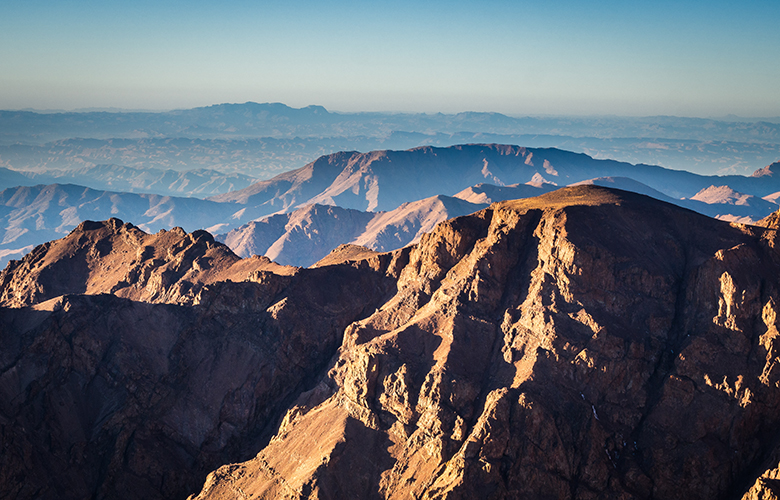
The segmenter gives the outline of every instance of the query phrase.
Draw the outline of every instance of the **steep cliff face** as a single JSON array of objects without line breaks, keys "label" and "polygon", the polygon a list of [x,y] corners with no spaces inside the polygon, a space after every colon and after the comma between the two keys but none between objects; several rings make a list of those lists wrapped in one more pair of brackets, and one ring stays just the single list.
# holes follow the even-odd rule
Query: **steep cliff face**
[{"label": "steep cliff face", "polygon": [[[441,223],[415,246],[383,255],[346,245],[311,269],[270,268],[267,259],[240,276],[232,271],[250,265],[226,253],[202,235],[190,235],[193,255],[166,291],[184,279],[194,291],[138,296],[147,303],[109,295],[55,297],[58,292],[100,293],[101,264],[125,262],[119,243],[106,253],[101,242],[127,238],[117,221],[100,225],[105,235],[79,246],[91,229],[85,227],[65,252],[54,242],[3,273],[4,308],[0,308],[0,498],[171,498],[199,491],[196,498],[740,498],[771,498],[780,461],[780,363],[779,350],[780,259],[776,230],[725,223],[640,195],[593,186],[577,186],[530,199],[494,204],[478,213]],[[60,262],[81,263],[87,289],[50,288],[25,296],[27,283],[43,282]],[[202,255],[213,255],[212,273],[191,278]],[[150,267],[165,268],[177,259],[157,257]]]},{"label": "steep cliff face", "polygon": [[780,229],[780,211],[777,211],[760,220],[756,224],[756,225],[770,229],[774,229],[775,230]]},{"label": "steep cliff face", "polygon": [[482,212],[441,224],[414,249],[397,282],[397,292],[370,316],[347,327],[339,355],[318,385],[295,402],[268,446],[249,462],[225,466],[212,473],[198,498],[438,498],[722,498],[741,495],[763,474],[770,478],[779,420],[777,305],[780,297],[777,232],[746,226],[733,226],[637,195],[586,186],[562,190],[535,199],[497,204]]}]

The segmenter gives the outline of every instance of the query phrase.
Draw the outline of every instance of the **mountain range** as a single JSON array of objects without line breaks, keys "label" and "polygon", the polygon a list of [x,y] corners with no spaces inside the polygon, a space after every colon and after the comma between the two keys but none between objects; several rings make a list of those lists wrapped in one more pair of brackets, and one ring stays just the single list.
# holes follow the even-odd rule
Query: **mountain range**
[{"label": "mountain range", "polygon": [[647,196],[589,184],[559,189],[537,197],[496,203],[475,213],[443,222],[410,246],[384,254],[343,245],[313,268],[282,267],[260,257],[241,259],[204,232],[169,231],[151,235],[118,220],[82,223],[64,239],[42,245],[1,272],[0,427],[5,452],[0,457],[0,496],[18,498],[272,498],[667,498],[671,499],[772,498],[780,472],[778,346],[779,261],[776,228],[726,223]]},{"label": "mountain range", "polygon": [[330,205],[312,204],[288,213],[275,215],[245,225],[217,237],[243,258],[261,254],[280,264],[309,267],[322,259],[341,244],[351,244],[382,252],[401,248],[420,239],[422,235],[431,231],[439,222],[455,217],[472,213],[488,206],[483,203],[473,203],[456,198],[439,195],[414,202],[404,203],[394,210],[386,212],[367,212]]},{"label": "mountain range", "polygon": [[[83,220],[99,220],[117,216],[132,221],[143,230],[153,232],[178,226],[187,230],[208,229],[242,256],[262,254],[290,265],[309,266],[343,243],[353,243],[386,252],[413,242],[440,221],[477,210],[495,201],[536,196],[560,186],[586,182],[638,192],[715,217],[746,223],[754,222],[777,209],[776,196],[780,189],[777,162],[757,171],[753,176],[705,176],[644,165],[634,165],[553,149],[540,149],[491,144],[474,144],[443,148],[423,147],[405,151],[342,152],[322,157],[308,165],[234,191],[203,199],[105,191],[60,184],[10,188],[0,192],[0,265],[22,255],[33,246],[66,234]],[[202,189],[228,181],[223,177],[205,172],[176,173],[158,171],[136,176],[135,184],[144,187],[165,184]],[[102,172],[109,183],[117,171],[115,167],[87,169],[84,174],[99,177]]]},{"label": "mountain range", "polygon": [[[523,144],[530,147],[563,149],[587,154],[595,158],[656,165],[706,174],[746,174],[780,157],[780,118],[756,119],[725,118],[705,119],[664,116],[646,117],[512,117],[495,113],[423,114],[383,113],[336,113],[315,105],[298,109],[275,103],[258,104],[250,102],[164,112],[56,112],[0,111],[0,167],[42,173],[111,164],[141,169],[182,170],[204,169],[265,179],[338,151],[403,150],[425,145],[444,147],[467,143]],[[86,184],[95,190],[106,186]],[[158,194],[176,195],[181,193],[166,192]]]},{"label": "mountain range", "polygon": [[259,136],[280,138],[311,137],[362,136],[383,137],[394,131],[419,132],[434,130],[442,133],[475,132],[502,134],[528,133],[599,137],[652,137],[777,143],[780,138],[780,118],[758,120],[733,118],[719,119],[686,118],[669,116],[635,117],[602,116],[592,117],[514,117],[492,112],[464,112],[455,114],[361,113],[330,112],[321,106],[312,105],[301,108],[293,108],[280,103],[228,103],[196,108],[156,112],[66,112],[0,111],[0,139],[4,142],[41,143],[74,137],[105,138],[171,137],[250,138]]},{"label": "mountain range", "polygon": [[242,174],[225,174],[214,170],[200,169],[181,171],[150,168],[135,168],[117,165],[103,164],[62,170],[54,169],[41,172],[31,171],[14,171],[0,167],[0,190],[20,186],[34,186],[44,184],[65,183],[82,185],[92,189],[113,191],[203,198],[247,187],[257,180]]}]

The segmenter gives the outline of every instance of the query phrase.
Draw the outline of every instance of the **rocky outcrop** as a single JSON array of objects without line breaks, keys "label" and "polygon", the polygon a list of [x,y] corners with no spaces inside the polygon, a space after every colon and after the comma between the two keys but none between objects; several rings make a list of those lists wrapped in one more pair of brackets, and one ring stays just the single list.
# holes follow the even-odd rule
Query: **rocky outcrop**
[{"label": "rocky outcrop", "polygon": [[312,378],[323,371],[340,344],[345,326],[372,313],[396,280],[384,272],[398,267],[388,255],[360,264],[302,270],[289,277],[260,270],[241,283],[221,282],[202,286],[190,306],[145,303],[107,295],[68,295],[22,309],[0,308],[0,498],[28,499],[97,498],[153,499],[183,498],[200,488],[208,472],[225,463],[254,456],[261,449],[293,398],[313,385]]},{"label": "rocky outcrop", "polygon": [[242,281],[251,274],[264,269],[273,269],[281,273],[281,267],[262,257],[243,260],[205,231],[186,232],[180,228],[149,235],[134,226],[117,219],[110,219],[104,222],[85,221],[64,238],[38,246],[20,261],[12,261],[0,274],[0,305],[7,307],[19,307],[39,303],[64,294],[95,294],[108,293],[135,300],[157,303],[191,303],[205,284],[228,280]]},{"label": "rocky outcrop", "polygon": [[443,223],[414,248],[398,280],[396,293],[370,316],[347,327],[339,354],[317,386],[297,399],[271,441],[253,460],[223,467],[211,474],[198,498],[725,498],[743,493],[763,474],[761,463],[775,450],[779,415],[777,306],[780,296],[777,232],[724,223],[638,195],[585,186],[558,191],[533,199],[497,204],[482,212]]},{"label": "rocky outcrop", "polygon": [[756,225],[770,229],[774,229],[775,230],[780,229],[780,211],[777,211],[760,220],[756,224]]}]

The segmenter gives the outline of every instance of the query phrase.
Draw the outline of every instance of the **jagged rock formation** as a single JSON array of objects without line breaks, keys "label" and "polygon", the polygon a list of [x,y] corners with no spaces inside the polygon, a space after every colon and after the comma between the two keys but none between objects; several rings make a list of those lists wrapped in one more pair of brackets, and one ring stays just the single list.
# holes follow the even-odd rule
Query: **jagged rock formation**
[{"label": "jagged rock formation", "polygon": [[[153,499],[182,498],[201,487],[207,473],[224,463],[256,455],[293,398],[312,384],[311,379],[322,371],[339,346],[346,326],[372,312],[394,283],[392,272],[386,276],[384,270],[401,267],[385,254],[361,265],[329,266],[313,270],[299,269],[287,276],[261,271],[250,274],[248,281],[215,283],[203,286],[188,306],[139,302],[108,295],[65,295],[22,309],[0,308],[0,498],[30,499],[97,498]],[[78,238],[86,238],[85,233],[104,233],[99,242],[131,237],[134,229],[108,222],[102,229],[83,228]],[[206,235],[195,235],[190,253],[200,252],[196,262],[220,247],[208,249]],[[77,259],[89,259],[83,251],[61,258],[73,266]],[[16,282],[34,266],[17,266],[12,282]],[[9,302],[32,302],[47,297],[31,294]],[[39,268],[57,266],[54,261],[38,259]],[[86,293],[97,293],[97,288],[89,286]],[[177,239],[187,242],[189,234]]]},{"label": "jagged rock formation", "polygon": [[777,211],[758,221],[755,225],[776,230],[780,229],[780,210]]},{"label": "jagged rock formation", "polygon": [[780,162],[775,162],[765,167],[757,170],[750,177],[773,177],[775,172],[780,171]]},{"label": "jagged rock formation", "polygon": [[[641,195],[593,186],[577,186],[529,199],[499,203],[474,214],[441,223],[416,245],[383,255],[353,246],[342,246],[312,269],[295,269],[285,276],[266,271],[250,273],[242,283],[210,281],[189,299],[190,306],[140,303],[113,296],[70,296],[41,303],[48,295],[13,298],[32,307],[0,310],[0,430],[4,448],[0,458],[1,495],[20,498],[101,497],[162,498],[196,492],[209,467],[231,462],[211,473],[196,498],[722,498],[769,494],[780,458],[780,374],[778,319],[780,260],[776,230],[725,223]],[[59,261],[38,260],[5,272],[5,282],[21,283]]]},{"label": "jagged rock formation", "polygon": [[129,223],[124,223],[117,218],[102,222],[84,221],[66,237],[37,247],[20,261],[12,261],[5,270],[0,271],[0,305],[7,307],[19,307],[36,304],[66,294],[113,294],[119,297],[155,303],[192,303],[205,284],[228,280],[243,281],[256,271],[273,269],[278,271],[281,267],[261,258],[243,260],[205,231],[186,232],[179,228],[150,235]]},{"label": "jagged rock formation", "polygon": [[776,231],[726,224],[642,196],[585,186],[559,191],[534,199],[498,204],[483,212],[444,223],[415,247],[397,283],[397,293],[368,318],[348,326],[339,355],[316,388],[300,396],[265,449],[249,462],[224,466],[210,476],[199,498],[416,498],[723,498],[746,491],[763,473],[762,462],[777,445],[779,389],[777,312],[780,264]]}]

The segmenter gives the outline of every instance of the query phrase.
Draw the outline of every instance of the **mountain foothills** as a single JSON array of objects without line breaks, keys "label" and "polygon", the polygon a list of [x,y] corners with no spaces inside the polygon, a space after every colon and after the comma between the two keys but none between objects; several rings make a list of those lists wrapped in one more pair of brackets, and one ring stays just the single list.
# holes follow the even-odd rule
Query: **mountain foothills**
[{"label": "mountain foothills", "polygon": [[[493,144],[473,144],[443,148],[423,147],[405,151],[342,152],[324,156],[301,168],[207,199],[95,190],[76,185],[59,184],[13,187],[0,192],[0,266],[30,250],[33,246],[64,235],[83,220],[102,220],[114,217],[130,220],[144,230],[154,232],[179,226],[187,230],[208,229],[242,256],[261,254],[288,264],[305,266],[317,261],[341,243],[356,243],[380,251],[390,251],[417,240],[421,234],[443,219],[470,213],[491,202],[538,195],[561,186],[586,182],[639,192],[724,220],[752,223],[775,211],[780,190],[780,164],[775,163],[757,171],[753,176],[705,176],[653,166],[622,163],[554,149],[539,149]],[[223,186],[226,178],[200,171],[166,177],[171,171],[139,175],[135,182],[139,189],[172,182],[194,189],[206,189],[212,181]],[[125,181],[114,179],[115,167],[84,169],[84,174],[127,187]]]},{"label": "mountain foothills", "polygon": [[412,245],[385,254],[345,244],[311,268],[284,267],[261,257],[242,259],[204,232],[164,231],[151,235],[118,220],[83,223],[63,239],[40,246],[1,272],[0,345],[0,497],[17,498],[443,498],[773,498],[780,473],[778,319],[780,256],[774,218],[761,222],[767,227],[731,224],[643,195],[591,184],[564,188],[532,198],[495,203],[474,213],[442,222]]}]

